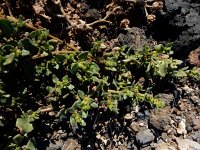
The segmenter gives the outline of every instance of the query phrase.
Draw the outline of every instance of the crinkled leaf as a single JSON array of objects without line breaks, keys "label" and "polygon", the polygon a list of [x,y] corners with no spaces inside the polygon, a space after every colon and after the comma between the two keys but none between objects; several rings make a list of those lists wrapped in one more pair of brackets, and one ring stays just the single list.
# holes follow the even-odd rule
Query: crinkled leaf
[{"label": "crinkled leaf", "polygon": [[160,62],[162,63],[157,64],[158,69],[157,73],[162,77],[165,77],[167,73],[168,63],[167,63],[164,61]]},{"label": "crinkled leaf", "polygon": [[25,150],[36,150],[36,148],[32,140],[29,140],[25,148]]},{"label": "crinkled leaf", "polygon": [[24,132],[27,133],[31,132],[33,129],[33,127],[31,123],[30,123],[28,118],[18,118],[16,122],[16,127],[17,127]]},{"label": "crinkled leaf", "polygon": [[174,75],[177,77],[186,77],[187,75],[187,74],[184,70],[180,70],[178,71],[174,71]]},{"label": "crinkled leaf", "polygon": [[96,63],[92,63],[90,66],[88,71],[94,74],[98,74],[100,69],[98,65]]},{"label": "crinkled leaf", "polygon": [[36,38],[40,40],[41,42],[41,40],[45,40],[47,37],[49,33],[48,30],[44,29],[37,29],[39,30],[32,31],[29,35],[28,37],[32,39],[35,39]]},{"label": "crinkled leaf", "polygon": [[46,89],[51,93],[53,93],[54,89],[53,87],[47,86]]},{"label": "crinkled leaf", "polygon": [[17,134],[17,135],[13,137],[13,141],[17,144],[19,145],[23,140],[24,138],[25,137],[20,134]]},{"label": "crinkled leaf", "polygon": [[22,56],[26,56],[30,54],[30,52],[26,50],[22,50]]},{"label": "crinkled leaf", "polygon": [[165,47],[161,44],[158,44],[154,46],[154,50],[155,50],[159,52],[163,52],[164,48]]},{"label": "crinkled leaf", "polygon": [[31,40],[32,39],[26,38],[22,38],[24,39],[19,40],[18,45],[19,43],[19,47],[20,46],[25,50],[29,51],[35,54],[38,52],[39,48],[38,49],[38,44]]},{"label": "crinkled leaf", "polygon": [[6,60],[3,64],[3,65],[7,65],[12,63],[13,62],[15,57],[15,53],[10,53],[10,54],[6,56]]}]

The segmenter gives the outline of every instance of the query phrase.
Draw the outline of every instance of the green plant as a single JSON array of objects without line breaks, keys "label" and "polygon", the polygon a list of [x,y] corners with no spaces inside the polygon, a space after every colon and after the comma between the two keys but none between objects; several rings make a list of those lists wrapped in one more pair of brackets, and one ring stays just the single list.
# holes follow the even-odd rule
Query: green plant
[{"label": "green plant", "polygon": [[[4,133],[3,140],[6,143],[0,143],[0,149],[6,148],[15,149],[23,148],[32,150],[35,149],[35,139],[31,133],[38,127],[34,125],[35,120],[40,120],[42,115],[47,111],[55,111],[55,117],[62,119],[67,117],[67,120],[75,130],[81,126],[86,126],[88,116],[95,118],[99,109],[116,113],[121,112],[118,106],[119,102],[129,101],[133,106],[142,102],[148,103],[152,107],[164,107],[164,102],[153,97],[152,91],[138,83],[136,79],[137,74],[132,69],[144,70],[145,75],[139,74],[140,77],[146,76],[150,79],[156,78],[178,78],[188,76],[193,77],[197,77],[198,73],[193,69],[191,70],[186,67],[181,67],[182,61],[169,57],[172,53],[171,46],[156,45],[154,49],[146,47],[141,51],[132,51],[125,46],[114,50],[104,51],[101,47],[103,40],[93,42],[93,48],[87,51],[82,51],[58,50],[59,44],[54,40],[48,38],[49,32],[45,29],[40,29],[30,32],[24,32],[21,30],[23,26],[23,21],[16,24],[1,18],[0,23],[1,34],[0,41],[0,128],[12,131]],[[11,116],[5,115],[6,114],[11,114]],[[10,120],[8,127],[8,120]]]}]

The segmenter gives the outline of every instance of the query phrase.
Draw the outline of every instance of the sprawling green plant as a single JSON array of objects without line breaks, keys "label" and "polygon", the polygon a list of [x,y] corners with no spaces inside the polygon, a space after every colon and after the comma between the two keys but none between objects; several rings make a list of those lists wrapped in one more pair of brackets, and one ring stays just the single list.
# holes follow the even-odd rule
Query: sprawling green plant
[{"label": "sprawling green plant", "polygon": [[197,77],[198,73],[194,69],[190,70],[186,67],[181,67],[182,61],[170,57],[172,51],[170,46],[156,45],[154,49],[146,47],[141,51],[132,51],[125,47],[117,48],[106,52],[101,48],[101,44],[105,41],[94,41],[93,48],[87,51],[79,51],[55,50],[60,46],[57,42],[48,38],[49,32],[45,29],[40,29],[30,32],[22,32],[23,22],[13,23],[5,19],[0,19],[0,26],[1,33],[0,42],[0,128],[3,133],[0,143],[0,149],[19,149],[20,146],[26,149],[35,150],[35,140],[32,133],[36,127],[34,122],[40,119],[41,115],[50,110],[55,112],[55,117],[62,119],[67,117],[67,121],[71,124],[72,128],[76,129],[81,126],[87,126],[86,118],[89,116],[95,118],[95,110],[103,109],[105,111],[119,113],[120,111],[118,106],[119,102],[128,101],[133,105],[141,102],[145,102],[149,104],[153,107],[164,107],[164,102],[154,98],[150,91],[147,92],[145,88],[136,81],[136,73],[132,70],[143,69],[147,74],[140,77],[147,76],[150,80],[154,77],[164,78],[169,76],[176,78],[188,76]]}]

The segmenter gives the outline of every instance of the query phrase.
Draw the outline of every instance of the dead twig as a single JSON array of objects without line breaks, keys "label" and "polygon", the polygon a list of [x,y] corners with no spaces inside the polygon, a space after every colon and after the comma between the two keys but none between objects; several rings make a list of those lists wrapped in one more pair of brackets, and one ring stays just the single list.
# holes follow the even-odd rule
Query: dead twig
[{"label": "dead twig", "polygon": [[47,108],[45,108],[40,110],[41,113],[48,112],[54,111],[53,110],[53,108],[51,107]]},{"label": "dead twig", "polygon": [[[74,53],[74,51],[70,51],[62,50],[60,51],[54,51],[49,54],[53,55],[66,54],[70,54]],[[43,58],[48,56],[50,55],[38,54],[33,56],[32,55],[32,59],[33,59]]]},{"label": "dead twig", "polygon": [[[59,15],[59,14],[56,16],[61,17],[65,18],[65,19],[69,24],[70,26],[74,28],[78,28],[83,27],[90,28],[94,25],[98,23],[105,22],[110,23],[112,22],[107,20],[110,16],[111,15],[119,9],[121,8],[119,6],[114,8],[114,9],[108,12],[104,18],[97,20],[91,23],[86,23],[83,25],[82,26],[77,23],[73,23],[69,18],[65,11],[64,10],[64,9],[61,3],[61,0],[53,0],[54,3],[59,6],[60,10],[62,14],[63,15]],[[80,23],[82,23],[85,21],[79,20]],[[110,4],[113,5],[113,2]]]},{"label": "dead twig", "polygon": [[75,25],[69,18],[65,12],[63,7],[61,3],[61,0],[54,0],[53,2],[57,5],[58,5],[62,14],[62,15],[66,20],[69,24],[70,26],[74,26]]},{"label": "dead twig", "polygon": [[86,25],[90,27],[98,23],[105,22],[106,22],[110,23],[111,22],[107,20],[110,16],[111,15],[116,11],[121,8],[120,7],[120,6],[116,7],[112,10],[114,11],[109,11],[104,18],[97,20],[91,23],[87,24]]}]

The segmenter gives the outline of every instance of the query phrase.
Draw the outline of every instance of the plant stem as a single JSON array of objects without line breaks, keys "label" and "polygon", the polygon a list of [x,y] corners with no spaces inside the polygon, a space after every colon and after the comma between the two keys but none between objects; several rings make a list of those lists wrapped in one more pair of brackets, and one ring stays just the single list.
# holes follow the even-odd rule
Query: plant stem
[{"label": "plant stem", "polygon": [[[76,51],[72,51],[63,50],[59,51],[55,51],[51,52],[51,55],[55,55],[64,54],[71,54],[75,52]],[[49,55],[40,54],[38,55],[39,54],[32,56],[32,60],[33,59],[43,58],[49,56]]]}]

